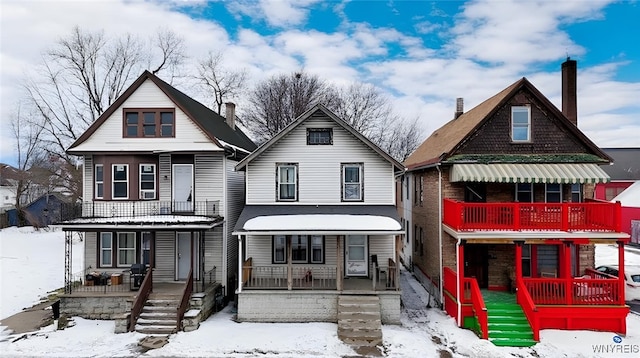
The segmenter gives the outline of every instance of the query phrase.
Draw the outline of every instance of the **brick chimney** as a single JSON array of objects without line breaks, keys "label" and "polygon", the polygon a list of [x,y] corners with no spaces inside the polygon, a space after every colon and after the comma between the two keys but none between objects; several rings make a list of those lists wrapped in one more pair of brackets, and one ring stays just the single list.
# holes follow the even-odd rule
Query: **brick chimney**
[{"label": "brick chimney", "polygon": [[226,122],[231,128],[231,129],[235,130],[235,104],[231,102],[228,102],[224,104],[226,105],[225,109],[225,114]]},{"label": "brick chimney", "polygon": [[456,110],[454,114],[454,119],[456,119],[461,115],[464,113],[463,108],[463,98],[457,98],[456,101]]},{"label": "brick chimney", "polygon": [[577,126],[577,61],[572,60],[567,56],[567,60],[562,65],[562,112],[573,124]]}]

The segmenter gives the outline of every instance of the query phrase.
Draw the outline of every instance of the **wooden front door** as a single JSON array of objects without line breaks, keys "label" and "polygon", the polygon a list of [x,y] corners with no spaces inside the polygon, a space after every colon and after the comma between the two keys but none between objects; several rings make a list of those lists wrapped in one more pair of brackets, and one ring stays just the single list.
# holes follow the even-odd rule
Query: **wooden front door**
[{"label": "wooden front door", "polygon": [[464,247],[464,277],[472,277],[476,279],[480,288],[488,288],[488,246],[479,244],[466,244]]}]

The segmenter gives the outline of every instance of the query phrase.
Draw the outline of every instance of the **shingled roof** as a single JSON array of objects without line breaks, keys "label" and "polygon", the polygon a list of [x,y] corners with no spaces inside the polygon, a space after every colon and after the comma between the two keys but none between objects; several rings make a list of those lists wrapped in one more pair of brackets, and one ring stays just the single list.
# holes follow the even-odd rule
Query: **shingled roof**
[{"label": "shingled roof", "polygon": [[554,105],[536,88],[524,77],[514,83],[470,110],[453,119],[435,131],[402,163],[410,170],[445,161],[479,128],[519,91],[525,87],[557,117],[561,120],[566,122],[568,129],[597,154],[601,162],[609,161],[610,157],[599,148],[565,117],[563,113]]},{"label": "shingled roof", "polygon": [[234,131],[226,122],[225,118],[221,116],[212,110],[185,94],[148,71],[145,71],[99,118],[68,148],[72,149],[87,140],[95,130],[101,126],[126,100],[129,96],[133,93],[148,79],[154,82],[193,122],[200,127],[207,136],[218,146],[223,147],[225,146],[218,141],[222,141],[226,143],[250,152],[258,148],[255,144],[237,125]]}]

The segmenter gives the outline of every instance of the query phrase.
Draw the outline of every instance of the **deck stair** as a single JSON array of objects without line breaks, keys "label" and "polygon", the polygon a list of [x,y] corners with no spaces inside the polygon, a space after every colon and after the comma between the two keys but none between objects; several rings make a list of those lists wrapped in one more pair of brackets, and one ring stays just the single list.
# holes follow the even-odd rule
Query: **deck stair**
[{"label": "deck stair", "polygon": [[157,335],[163,335],[175,333],[177,330],[177,309],[180,304],[181,296],[177,294],[155,293],[151,293],[142,310],[135,327],[135,331],[146,334]]},{"label": "deck stair", "polygon": [[485,297],[485,304],[487,308],[488,318],[488,338],[495,346],[530,347],[537,343],[533,338],[533,333],[530,325],[521,307],[515,302],[515,295],[501,295],[499,299],[491,299],[491,297]]},{"label": "deck stair", "polygon": [[338,299],[338,337],[344,342],[354,347],[374,347],[382,344],[382,329],[380,307],[380,302],[378,296],[358,295],[341,295]]}]

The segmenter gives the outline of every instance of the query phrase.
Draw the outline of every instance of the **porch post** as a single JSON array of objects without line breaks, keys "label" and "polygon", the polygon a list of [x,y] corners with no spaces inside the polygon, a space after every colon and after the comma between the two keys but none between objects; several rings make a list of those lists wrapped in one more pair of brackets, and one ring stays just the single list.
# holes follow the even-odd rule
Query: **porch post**
[{"label": "porch post", "polygon": [[458,260],[457,261],[457,305],[458,303],[457,312],[458,326],[462,326],[463,319],[462,314],[462,304],[464,300],[464,265],[465,261],[464,256],[464,250],[465,240],[458,240],[457,245]]},{"label": "porch post", "polygon": [[[65,231],[65,257],[64,255],[65,261],[65,293],[70,295],[72,288],[72,274],[71,270],[72,264],[72,241],[73,231]],[[82,277],[82,281],[86,279],[86,277]],[[87,273],[83,271],[83,275]]]},{"label": "porch post", "polygon": [[618,277],[619,291],[619,300],[620,300],[619,304],[624,307],[625,303],[625,278],[624,255],[624,241],[618,241],[618,267],[619,273]]},{"label": "porch post", "polygon": [[292,235],[286,235],[287,249],[287,286],[288,290],[292,290],[292,264],[291,266],[292,258],[291,236]]},{"label": "porch post", "polygon": [[338,235],[337,238],[337,248],[336,246],[337,252],[336,256],[337,258],[336,281],[336,287],[338,291],[343,291],[343,267],[344,263],[343,252],[343,247],[344,235]]},{"label": "porch post", "polygon": [[565,286],[566,304],[570,306],[573,302],[572,276],[571,273],[571,249],[572,241],[565,241],[563,244],[563,261],[562,266],[563,270],[563,277],[565,280]]},{"label": "porch post", "polygon": [[237,291],[239,293],[243,292],[242,291],[244,277],[243,264],[243,252],[242,247],[243,235],[238,235],[238,269],[239,275]]}]

